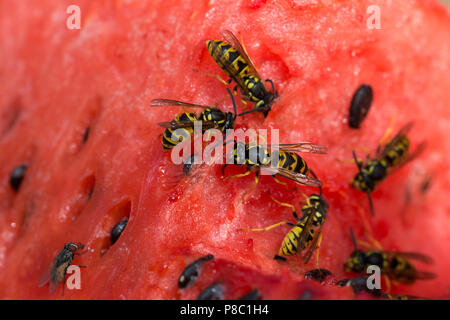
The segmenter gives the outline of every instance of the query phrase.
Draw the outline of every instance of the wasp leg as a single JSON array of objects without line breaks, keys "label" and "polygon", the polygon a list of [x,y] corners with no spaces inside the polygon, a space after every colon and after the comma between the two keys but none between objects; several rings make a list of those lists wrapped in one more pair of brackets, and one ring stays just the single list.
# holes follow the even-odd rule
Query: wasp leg
[{"label": "wasp leg", "polygon": [[383,249],[380,243],[370,235],[368,235],[369,241],[370,242],[368,242],[361,240],[357,240],[357,244],[365,248],[366,249],[372,249],[374,248],[378,250],[383,250]]},{"label": "wasp leg", "polygon": [[386,288],[385,292],[390,293],[391,287],[391,282],[388,276],[385,274],[384,276],[386,284]]},{"label": "wasp leg", "polygon": [[297,215],[295,206],[291,204],[287,203],[280,202],[280,201],[276,199],[271,195],[270,194],[271,199],[276,203],[282,206],[288,207],[291,208],[292,212],[292,213],[294,217],[297,221],[299,220],[298,215]]},{"label": "wasp leg", "polygon": [[272,176],[276,183],[280,184],[284,186],[288,189],[288,183],[284,182],[281,181],[277,179],[276,175],[272,175]]},{"label": "wasp leg", "polygon": [[227,165],[227,163],[225,163],[222,167],[222,173],[223,177],[225,174],[225,169]]},{"label": "wasp leg", "polygon": [[323,233],[321,233],[319,238],[318,241],[317,245],[316,260],[316,266],[319,270],[319,262],[320,248],[323,236]]},{"label": "wasp leg", "polygon": [[64,274],[64,279],[62,291],[62,296],[64,296],[64,291],[66,284],[67,278],[67,274]]},{"label": "wasp leg", "polygon": [[248,106],[248,104],[246,100],[242,99],[241,101],[243,105],[242,109],[245,110],[247,110]]},{"label": "wasp leg", "polygon": [[284,225],[287,225],[293,227],[296,225],[290,222],[283,221],[266,227],[265,228],[261,228],[243,229],[237,229],[237,231],[267,231],[274,228]]},{"label": "wasp leg", "polygon": [[[225,177],[224,180],[225,181],[232,178],[238,178],[247,176],[252,172],[249,170],[248,169],[245,173],[241,174],[239,174],[231,176]],[[224,171],[225,164],[222,168],[223,173]]]},{"label": "wasp leg", "polygon": [[273,259],[276,260],[285,262],[286,261],[288,260],[284,257],[277,255],[275,255]]},{"label": "wasp leg", "polygon": [[243,193],[242,198],[242,200],[245,200],[245,195],[255,188],[258,185],[259,181],[259,172],[258,170],[255,174],[255,183]]},{"label": "wasp leg", "polygon": [[203,74],[209,77],[213,77],[217,78],[220,82],[227,86],[231,84],[232,80],[231,78],[227,80],[225,80],[219,75],[215,74],[211,74],[200,72]]}]

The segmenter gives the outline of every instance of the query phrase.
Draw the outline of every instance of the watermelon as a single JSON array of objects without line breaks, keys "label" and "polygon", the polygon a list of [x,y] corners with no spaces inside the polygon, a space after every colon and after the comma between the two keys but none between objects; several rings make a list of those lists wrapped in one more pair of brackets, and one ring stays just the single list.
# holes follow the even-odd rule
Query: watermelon
[{"label": "watermelon", "polygon": [[[0,299],[193,299],[215,282],[224,287],[223,299],[236,299],[256,289],[263,299],[355,299],[352,290],[304,279],[304,273],[317,267],[329,269],[337,280],[354,276],[344,272],[343,264],[354,248],[348,231],[351,226],[359,240],[377,239],[385,250],[415,251],[434,257],[434,266],[417,265],[438,275],[437,279],[407,285],[393,284],[390,292],[433,298],[449,298],[450,256],[443,247],[449,240],[450,199],[445,195],[450,185],[449,154],[450,102],[450,13],[434,0],[390,1],[383,0],[305,1],[286,0],[282,1],[185,1],[181,4],[167,1],[77,1],[81,16],[80,29],[67,28],[67,19],[72,19],[71,1],[4,1],[0,3],[0,88],[0,277]],[[303,196],[274,182],[271,177],[263,176],[258,186],[243,200],[241,194],[253,184],[253,176],[225,181],[219,165],[207,166],[171,184],[172,177],[183,169],[171,162],[170,152],[162,152],[160,121],[170,121],[180,112],[179,108],[149,108],[149,101],[159,97],[209,105],[217,103],[223,110],[232,111],[224,85],[206,74],[224,75],[206,51],[205,40],[220,39],[223,28],[240,34],[249,54],[263,78],[273,79],[279,95],[266,119],[259,112],[236,118],[236,128],[279,129],[280,143],[312,142],[328,146],[328,155],[303,155],[323,183],[323,194],[330,205],[318,259],[315,254],[306,266],[295,256],[282,263],[272,260],[289,228],[284,226],[264,232],[237,232],[238,228],[260,228],[282,221],[294,221],[290,210],[271,201],[270,195],[301,208]],[[418,157],[392,174],[372,194],[376,215],[370,218],[366,195],[351,188],[349,182],[357,171],[351,151],[364,158],[364,148],[373,154],[388,127],[395,131],[411,120],[415,124],[409,135],[413,149],[424,140],[428,148]],[[48,287],[37,287],[40,276],[67,242],[81,242],[89,252],[74,257],[73,264],[87,267],[81,270],[81,288],[50,294]],[[355,90],[364,83],[373,88],[372,108],[358,130],[348,127],[349,108]],[[216,259],[205,263],[196,282],[186,290],[177,288],[178,277],[190,262],[211,253]],[[119,238],[111,243],[110,231],[121,221],[128,220]],[[19,183],[10,184],[11,173],[23,165]],[[367,27],[377,9],[380,14],[379,28]],[[227,175],[244,172],[240,166],[230,166]],[[300,190],[308,195],[318,190],[299,186]]]}]

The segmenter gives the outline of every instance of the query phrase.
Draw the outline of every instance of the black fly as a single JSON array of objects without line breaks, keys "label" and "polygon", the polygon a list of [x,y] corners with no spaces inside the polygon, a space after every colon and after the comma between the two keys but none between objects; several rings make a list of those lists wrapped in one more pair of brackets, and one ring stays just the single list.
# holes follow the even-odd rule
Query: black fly
[{"label": "black fly", "polygon": [[[62,281],[65,280],[65,276],[68,268],[71,264],[73,260],[75,255],[79,255],[85,253],[86,251],[78,253],[76,251],[83,249],[84,245],[80,243],[69,242],[65,244],[63,249],[59,252],[55,258],[46,269],[41,276],[38,283],[38,287],[41,287],[50,282],[50,293],[54,292]],[[64,292],[64,285],[63,287],[63,294]]]}]

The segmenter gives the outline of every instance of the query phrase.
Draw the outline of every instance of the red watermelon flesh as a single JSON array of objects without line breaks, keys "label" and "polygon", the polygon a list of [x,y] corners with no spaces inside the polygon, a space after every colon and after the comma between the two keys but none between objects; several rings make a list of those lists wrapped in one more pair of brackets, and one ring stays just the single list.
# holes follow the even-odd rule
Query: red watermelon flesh
[{"label": "red watermelon flesh", "polygon": [[[257,228],[293,218],[290,210],[272,202],[268,194],[301,207],[302,196],[277,184],[269,177],[262,177],[259,185],[244,202],[240,196],[253,182],[253,177],[223,181],[219,166],[212,166],[170,188],[161,188],[179,168],[170,163],[170,155],[162,151],[159,121],[170,121],[180,110],[173,108],[149,108],[150,99],[167,98],[212,105],[227,96],[223,84],[204,73],[222,74],[204,47],[207,39],[219,39],[222,28],[241,32],[246,48],[263,77],[273,79],[280,96],[265,120],[260,113],[238,118],[236,128],[278,128],[282,144],[309,141],[329,146],[329,155],[303,155],[324,184],[324,195],[330,204],[319,260],[320,267],[331,270],[338,280],[352,276],[343,272],[343,263],[352,250],[349,227],[364,241],[370,233],[387,250],[417,251],[434,257],[434,266],[417,265],[438,275],[436,280],[420,281],[411,286],[393,285],[392,292],[435,298],[449,298],[450,258],[445,247],[449,240],[450,200],[446,197],[449,186],[449,127],[450,14],[435,1],[337,1],[186,1],[181,5],[165,1],[125,1],[97,2],[79,0],[83,20],[80,31],[66,29],[68,1],[0,2],[0,88],[0,216],[0,297],[6,299],[59,299],[59,292],[50,295],[47,287],[37,288],[40,275],[67,241],[83,242],[90,252],[75,258],[74,264],[88,266],[82,270],[82,290],[66,290],[64,299],[154,299],[195,298],[200,291],[220,278],[228,278],[228,298],[236,298],[248,288],[235,288],[236,280],[247,276],[266,298],[296,298],[311,285],[315,288],[314,298],[352,298],[349,288],[321,287],[303,279],[303,273],[316,267],[315,255],[306,266],[295,256],[282,264],[272,259],[289,227],[282,227],[265,232],[237,232],[237,228]],[[408,121],[416,121],[410,133],[413,148],[425,140],[428,148],[418,158],[392,175],[372,194],[377,217],[369,218],[366,195],[348,186],[357,168],[350,162],[352,149],[367,148],[373,152],[391,122],[395,131]],[[347,121],[349,105],[355,89],[364,82],[374,89],[374,103],[360,130],[349,129]],[[218,260],[205,264],[205,271],[191,289],[179,290],[176,285],[179,274],[188,263],[211,252]],[[29,165],[18,193],[9,186],[10,171],[24,162]],[[367,7],[374,4],[381,8],[381,30],[367,29]],[[113,226],[127,216],[130,222],[117,242],[111,247],[108,235]],[[424,194],[418,190],[427,174],[433,175],[429,190]],[[226,175],[243,172],[244,168],[230,168]],[[405,205],[407,190],[413,195],[411,202]],[[220,107],[231,111],[230,103],[223,102]],[[83,144],[86,128],[90,128],[88,139]],[[308,194],[317,190],[300,188]]]}]

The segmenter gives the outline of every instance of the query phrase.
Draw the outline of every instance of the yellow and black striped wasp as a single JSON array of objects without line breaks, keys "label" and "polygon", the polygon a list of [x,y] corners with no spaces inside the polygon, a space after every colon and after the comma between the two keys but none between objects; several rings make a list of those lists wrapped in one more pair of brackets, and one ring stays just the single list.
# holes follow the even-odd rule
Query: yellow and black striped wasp
[{"label": "yellow and black striped wasp", "polygon": [[374,209],[371,194],[379,183],[385,179],[394,169],[397,169],[404,165],[419,155],[425,148],[425,143],[420,144],[413,153],[409,153],[410,141],[407,134],[413,126],[413,122],[410,122],[403,126],[391,141],[389,141],[381,150],[381,143],[378,147],[375,156],[371,159],[369,156],[365,162],[360,162],[357,158],[355,153],[353,150],[353,158],[358,168],[358,172],[352,180],[350,185],[355,189],[365,192],[368,196],[371,215],[374,215]]},{"label": "yellow and black striped wasp", "polygon": [[234,114],[230,112],[224,112],[214,106],[207,106],[167,99],[155,99],[151,101],[151,106],[156,107],[177,106],[185,108],[200,108],[204,110],[197,116],[195,113],[189,112],[184,112],[173,120],[169,122],[161,122],[157,124],[166,129],[163,134],[162,140],[163,150],[170,150],[194,133],[194,121],[201,121],[202,125],[202,133],[211,128],[219,129],[223,132],[234,127],[234,123],[237,116],[236,105],[233,95],[229,89],[227,90],[232,100],[234,110]]},{"label": "yellow and black striped wasp", "polygon": [[[287,225],[292,227],[283,240],[278,253],[273,259],[284,261],[286,256],[292,256],[298,253],[299,254],[308,247],[307,252],[303,255],[302,260],[306,265],[309,261],[314,251],[320,243],[322,228],[325,222],[329,205],[322,195],[322,189],[320,188],[320,194],[313,194],[309,196],[304,195],[305,199],[305,204],[301,207],[302,216],[298,217],[295,207],[291,204],[281,202],[271,196],[272,200],[280,205],[292,208],[291,209],[294,217],[297,222],[296,224],[284,221],[278,223],[261,229],[239,229],[239,231],[267,231],[282,225]],[[319,227],[317,233],[314,229],[314,227]]]},{"label": "yellow and black striped wasp", "polygon": [[258,72],[248,55],[245,49],[240,42],[232,32],[228,30],[223,30],[222,35],[226,41],[218,40],[208,40],[206,44],[208,51],[213,59],[218,65],[230,78],[227,82],[218,77],[221,81],[228,85],[234,80],[236,84],[235,93],[238,86],[241,92],[244,104],[248,101],[255,103],[255,108],[240,114],[242,115],[257,111],[261,111],[266,117],[274,101],[278,96],[273,81],[269,79],[264,80],[272,85],[272,93],[267,89]]},{"label": "yellow and black striped wasp", "polygon": [[433,273],[424,271],[418,271],[410,261],[411,260],[416,260],[426,264],[432,264],[433,262],[432,258],[423,254],[415,252],[406,252],[386,251],[381,249],[371,250],[366,251],[358,249],[356,240],[351,228],[350,230],[354,247],[354,250],[344,264],[344,270],[347,272],[352,272],[361,273],[365,272],[370,265],[374,265],[379,267],[382,273],[386,275],[388,279],[404,284],[411,284],[418,280],[428,280],[433,279],[437,276]]},{"label": "yellow and black striped wasp", "polygon": [[320,154],[326,154],[328,149],[324,146],[307,142],[294,144],[277,144],[267,145],[252,143],[246,143],[234,141],[234,145],[231,153],[228,154],[226,162],[222,168],[222,174],[225,175],[225,169],[228,164],[232,164],[245,165],[247,169],[246,173],[227,177],[225,179],[248,176],[252,171],[255,171],[255,184],[244,193],[243,195],[258,185],[260,170],[264,170],[271,175],[277,183],[286,185],[286,183],[281,182],[275,177],[278,175],[286,178],[303,185],[315,187],[319,187],[323,184],[318,180],[313,171],[309,169],[305,160],[296,153],[297,152]]}]

